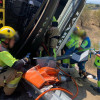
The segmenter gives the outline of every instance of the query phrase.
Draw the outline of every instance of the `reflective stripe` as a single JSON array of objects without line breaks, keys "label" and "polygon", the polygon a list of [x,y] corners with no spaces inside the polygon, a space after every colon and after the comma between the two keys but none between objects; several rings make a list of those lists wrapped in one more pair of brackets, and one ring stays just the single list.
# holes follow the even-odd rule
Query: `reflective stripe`
[{"label": "reflective stripe", "polygon": [[17,84],[7,84],[7,87],[12,88],[16,88],[18,86],[18,82]]},{"label": "reflective stripe", "polygon": [[100,81],[97,82],[99,89],[100,87]]},{"label": "reflective stripe", "polygon": [[22,59],[21,59],[25,66],[26,62]]},{"label": "reflective stripe", "polygon": [[40,51],[40,57],[42,57],[42,51]]},{"label": "reflective stripe", "polygon": [[[21,76],[17,78],[16,78],[7,84],[7,87],[12,88],[16,88],[17,87],[20,80],[22,76]],[[23,74],[22,72],[18,72],[16,73]]]},{"label": "reflective stripe", "polygon": [[75,64],[72,64],[69,66],[74,67],[75,67]]},{"label": "reflective stripe", "polygon": [[55,59],[56,57],[56,49],[53,49],[54,57]]}]

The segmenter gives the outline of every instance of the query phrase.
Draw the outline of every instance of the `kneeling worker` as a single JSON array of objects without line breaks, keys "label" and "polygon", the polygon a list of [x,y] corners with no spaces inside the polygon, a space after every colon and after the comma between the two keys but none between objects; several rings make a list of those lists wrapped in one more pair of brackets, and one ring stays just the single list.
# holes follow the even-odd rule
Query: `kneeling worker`
[{"label": "kneeling worker", "polygon": [[29,60],[26,58],[19,60],[18,60],[11,55],[7,49],[10,48],[12,48],[14,46],[15,42],[15,41],[18,37],[17,33],[16,32],[13,28],[8,26],[5,26],[1,28],[0,31],[0,87],[5,87],[3,88],[5,95],[11,95],[15,90],[18,85],[19,82],[21,78],[24,71],[24,67],[23,66],[27,64]]},{"label": "kneeling worker", "polygon": [[99,87],[92,86],[93,89],[99,93],[100,93],[100,50],[98,54],[94,51],[93,52],[96,56],[96,58],[94,64],[96,68],[97,66],[97,75],[98,79],[97,86]]}]

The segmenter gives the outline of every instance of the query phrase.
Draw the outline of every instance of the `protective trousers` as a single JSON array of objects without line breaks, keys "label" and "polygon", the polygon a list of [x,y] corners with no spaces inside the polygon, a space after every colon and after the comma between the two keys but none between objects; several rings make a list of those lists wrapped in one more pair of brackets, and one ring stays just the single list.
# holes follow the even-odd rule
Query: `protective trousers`
[{"label": "protective trousers", "polygon": [[87,72],[86,71],[85,67],[86,61],[82,62],[78,62],[72,59],[71,58],[70,63],[73,64],[77,63],[78,64],[79,70],[80,71],[83,73]]},{"label": "protective trousers", "polygon": [[19,82],[22,76],[22,72],[18,72],[18,71],[12,68],[9,68],[7,71],[0,74],[0,86],[3,87],[4,87],[4,91],[6,95],[11,95],[15,90],[18,85]]},{"label": "protective trousers", "polygon": [[[75,64],[70,64],[70,59],[64,59],[63,62],[63,66],[64,68],[68,68],[69,65],[71,68],[75,67]],[[69,49],[67,48],[65,48],[65,55],[69,55],[73,53],[75,49],[75,46]]]}]

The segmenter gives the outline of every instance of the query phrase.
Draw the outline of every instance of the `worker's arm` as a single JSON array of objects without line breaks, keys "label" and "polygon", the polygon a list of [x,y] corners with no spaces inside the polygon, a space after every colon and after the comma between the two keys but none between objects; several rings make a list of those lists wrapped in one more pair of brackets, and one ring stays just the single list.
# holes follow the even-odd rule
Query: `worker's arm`
[{"label": "worker's arm", "polygon": [[88,42],[89,41],[85,40],[78,49],[79,50],[84,50],[88,44]]},{"label": "worker's arm", "polygon": [[28,61],[28,59],[24,58],[25,59],[18,60],[11,55],[8,51],[2,51],[4,52],[0,52],[0,57],[1,61],[7,66],[15,68],[13,69],[24,71],[22,68]]}]

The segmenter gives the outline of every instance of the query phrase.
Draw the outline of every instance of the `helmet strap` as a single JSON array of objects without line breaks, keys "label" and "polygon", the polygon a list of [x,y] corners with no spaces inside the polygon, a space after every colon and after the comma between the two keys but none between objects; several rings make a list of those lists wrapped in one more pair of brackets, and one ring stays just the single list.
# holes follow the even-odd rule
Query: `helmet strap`
[{"label": "helmet strap", "polygon": [[1,42],[8,48],[9,48],[9,45],[10,39],[9,39],[7,44],[4,39],[4,41]]}]

